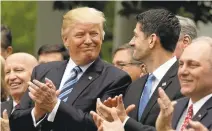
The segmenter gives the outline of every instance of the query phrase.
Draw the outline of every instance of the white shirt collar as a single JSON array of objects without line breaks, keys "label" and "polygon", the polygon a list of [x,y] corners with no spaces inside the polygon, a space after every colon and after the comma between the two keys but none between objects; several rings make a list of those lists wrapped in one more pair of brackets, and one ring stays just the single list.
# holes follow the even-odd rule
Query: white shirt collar
[{"label": "white shirt collar", "polygon": [[156,78],[156,79],[160,81],[167,72],[171,67],[177,60],[176,56],[173,57],[166,62],[160,66],[154,71],[153,70],[153,74]]},{"label": "white shirt collar", "polygon": [[210,94],[204,97],[198,101],[194,103],[192,101],[190,98],[189,103],[187,109],[188,111],[188,109],[192,103],[193,103],[193,117],[199,110],[207,101],[209,99],[212,97],[212,94]]},{"label": "white shirt collar", "polygon": [[17,104],[13,99],[13,109],[15,109],[15,107]]},{"label": "white shirt collar", "polygon": [[[77,66],[74,61],[70,58],[68,63],[67,66],[68,67],[71,69],[72,69],[76,66]],[[88,64],[83,66],[79,66],[82,70],[83,74],[87,69],[94,61]]]}]

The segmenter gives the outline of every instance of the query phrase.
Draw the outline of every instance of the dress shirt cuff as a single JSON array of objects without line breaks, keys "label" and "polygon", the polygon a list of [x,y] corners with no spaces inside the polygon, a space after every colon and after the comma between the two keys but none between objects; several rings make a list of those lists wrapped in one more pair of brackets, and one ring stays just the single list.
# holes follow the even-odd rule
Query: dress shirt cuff
[{"label": "dress shirt cuff", "polygon": [[55,106],[52,111],[52,112],[49,113],[47,120],[51,122],[55,121],[54,120],[58,109],[61,101],[59,98]]},{"label": "dress shirt cuff", "polygon": [[131,117],[127,116],[124,121],[123,124],[124,127],[125,125],[127,121],[127,120]]},{"label": "dress shirt cuff", "polygon": [[37,122],[36,123],[35,117],[33,111],[34,113],[34,107],[31,112],[31,114],[33,122],[34,127],[37,127],[43,120],[47,115],[46,113],[45,115],[42,119]]}]

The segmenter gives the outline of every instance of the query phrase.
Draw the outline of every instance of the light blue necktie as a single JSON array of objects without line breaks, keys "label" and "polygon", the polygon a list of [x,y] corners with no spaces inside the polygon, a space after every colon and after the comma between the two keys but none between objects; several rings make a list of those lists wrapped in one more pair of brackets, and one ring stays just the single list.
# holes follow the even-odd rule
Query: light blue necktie
[{"label": "light blue necktie", "polygon": [[59,96],[57,97],[60,99],[65,102],[67,101],[69,93],[71,93],[71,92],[73,89],[73,85],[77,82],[78,78],[77,77],[80,72],[82,72],[82,69],[78,66],[77,66],[73,68],[71,72],[70,78],[65,82],[63,86]]},{"label": "light blue necktie", "polygon": [[144,110],[150,98],[150,95],[152,87],[152,82],[154,79],[155,78],[153,74],[150,74],[148,77],[148,78],[144,87],[143,92],[140,99],[139,106],[138,116],[138,120],[140,120]]}]

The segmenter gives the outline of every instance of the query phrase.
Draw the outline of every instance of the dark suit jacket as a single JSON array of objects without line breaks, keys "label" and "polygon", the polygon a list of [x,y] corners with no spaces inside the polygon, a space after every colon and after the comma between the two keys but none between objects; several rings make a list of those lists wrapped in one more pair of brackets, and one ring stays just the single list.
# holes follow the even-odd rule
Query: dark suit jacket
[{"label": "dark suit jacket", "polygon": [[[209,129],[211,129],[212,127],[212,96],[200,109],[196,114],[197,115],[193,116],[192,120],[201,122],[203,125]],[[176,103],[174,110],[172,123],[173,129],[176,129],[177,127],[178,122],[180,119],[184,111],[187,107],[189,102],[189,98],[188,97],[184,97],[186,98],[183,98],[177,101],[177,105]]]},{"label": "dark suit jacket", "polygon": [[[73,131],[90,130],[96,130],[95,124],[94,124],[89,112],[96,109],[96,99],[100,97],[103,101],[109,97],[113,97],[122,93],[123,94],[128,86],[131,82],[131,78],[123,71],[105,62],[104,63],[99,57],[86,71],[74,86],[73,90],[70,94],[66,103],[62,102],[60,103],[54,122],[52,123],[45,121],[42,122],[42,126],[43,130],[47,130],[52,129],[55,131],[66,131],[66,130],[70,131],[75,130]],[[33,106],[32,100],[29,97],[27,92],[21,102],[21,109],[15,111],[10,118],[11,122],[10,123],[11,129],[16,131],[20,130],[22,131],[26,130],[30,131],[34,130],[33,125],[31,114],[31,110]],[[35,68],[32,75],[32,79],[36,79],[40,81],[44,82],[45,77],[51,79],[58,89],[67,64],[67,60],[66,62],[53,62],[45,64],[40,65]],[[92,76],[92,79],[87,78]]]},{"label": "dark suit jacket", "polygon": [[8,115],[9,116],[10,116],[13,108],[13,101],[11,100],[3,102],[1,104],[1,118],[2,116],[3,112],[6,108]]},{"label": "dark suit jacket", "polygon": [[[200,109],[195,116],[193,116],[192,120],[201,122],[205,127],[211,130],[212,128],[212,96]],[[185,97],[178,100],[177,99],[177,104],[175,105],[173,114],[172,123],[172,128],[176,130],[178,122],[180,119],[180,118],[184,111],[187,107],[189,102],[189,98],[187,97]],[[156,129],[152,126],[144,125],[131,118],[127,121],[129,126],[125,127],[125,130],[138,131],[156,131]],[[189,129],[189,126],[188,127]]]},{"label": "dark suit jacket", "polygon": [[[162,87],[171,100],[174,100],[179,98],[183,96],[182,95],[180,92],[180,87],[179,80],[177,74],[178,66],[178,62],[175,62],[172,66],[167,72],[162,79],[158,85],[156,89],[152,95],[142,115],[141,120],[139,120],[138,115],[139,103],[141,95],[143,91],[143,89],[148,77],[148,75],[146,75],[132,83],[128,88],[124,98],[124,103],[126,107],[132,104],[134,104],[136,105],[136,109],[129,113],[129,115],[131,118],[126,122],[125,126],[125,130],[128,131],[129,129],[129,131],[134,129],[135,130],[137,126],[136,125],[140,123],[139,130],[144,130],[150,126],[142,126],[145,125],[149,125],[155,127],[155,123],[158,115],[159,115],[160,110],[159,106],[157,102],[158,94],[158,87]],[[164,81],[167,84],[165,85],[164,86]]]}]

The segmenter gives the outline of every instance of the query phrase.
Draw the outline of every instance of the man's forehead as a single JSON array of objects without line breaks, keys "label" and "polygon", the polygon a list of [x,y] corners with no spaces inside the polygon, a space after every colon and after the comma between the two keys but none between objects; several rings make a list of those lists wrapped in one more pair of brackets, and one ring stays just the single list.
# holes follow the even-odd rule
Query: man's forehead
[{"label": "man's forehead", "polygon": [[183,59],[198,60],[201,61],[203,59],[208,59],[208,57],[209,53],[210,53],[207,45],[205,44],[193,44],[195,43],[192,44],[185,48],[184,53],[183,51],[182,55],[180,59],[182,60]]},{"label": "man's forehead", "polygon": [[73,29],[78,29],[91,28],[96,28],[96,27],[100,28],[102,26],[98,23],[77,23],[73,25],[72,28]]},{"label": "man's forehead", "polygon": [[30,61],[29,61],[26,59],[22,57],[22,58],[19,57],[15,58],[17,57],[12,57],[11,59],[11,57],[7,59],[6,60],[5,64],[7,65],[11,65],[12,64],[14,66],[23,66],[24,67],[30,65]]}]

